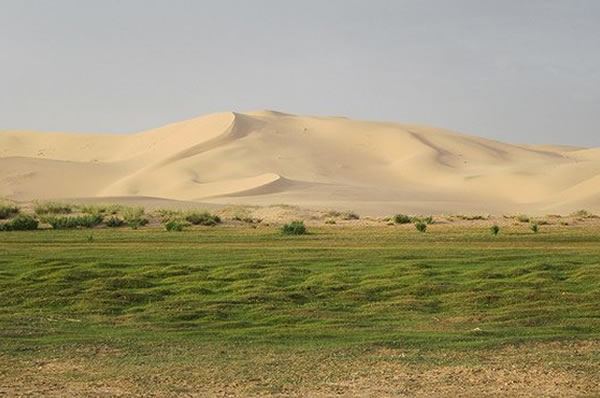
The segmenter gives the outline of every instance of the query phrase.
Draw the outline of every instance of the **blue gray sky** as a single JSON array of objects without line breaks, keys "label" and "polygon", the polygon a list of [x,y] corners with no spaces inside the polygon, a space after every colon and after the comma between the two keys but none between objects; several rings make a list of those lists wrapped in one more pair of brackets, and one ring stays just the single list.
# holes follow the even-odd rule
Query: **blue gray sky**
[{"label": "blue gray sky", "polygon": [[216,0],[212,1],[160,0],[0,0],[0,129],[27,129],[89,132],[130,133],[213,112],[270,109],[299,114],[342,115],[350,118],[422,123],[511,142],[528,143],[559,143],[600,147],[600,0],[361,0]]}]

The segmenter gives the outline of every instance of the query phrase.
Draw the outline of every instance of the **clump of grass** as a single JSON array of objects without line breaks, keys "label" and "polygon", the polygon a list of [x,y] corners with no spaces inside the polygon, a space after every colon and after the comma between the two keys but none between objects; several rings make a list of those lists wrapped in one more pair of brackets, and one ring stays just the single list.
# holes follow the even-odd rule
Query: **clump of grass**
[{"label": "clump of grass", "polygon": [[402,214],[398,214],[393,217],[393,221],[397,224],[407,224],[411,223],[411,217],[407,215]]},{"label": "clump of grass", "polygon": [[537,223],[536,225],[535,223],[531,225],[530,228],[533,233],[537,233],[539,231],[539,227]]},{"label": "clump of grass", "polygon": [[182,220],[178,219],[172,219],[165,223],[165,229],[170,232],[179,232],[183,231],[185,227],[190,225],[188,223]]},{"label": "clump of grass", "polygon": [[145,211],[143,207],[127,207],[122,210],[124,222],[132,229],[137,229],[138,227],[147,225],[149,222],[148,218],[145,215]]},{"label": "clump of grass", "polygon": [[116,215],[123,210],[123,206],[115,204],[100,204],[98,205],[82,205],[78,207],[80,211],[85,214],[90,214],[94,215],[99,214]]},{"label": "clump of grass", "polygon": [[0,202],[0,219],[7,219],[12,217],[18,214],[20,210],[18,206],[8,203]]},{"label": "clump of grass", "polygon": [[281,232],[285,235],[303,235],[307,233],[307,230],[305,226],[303,221],[292,221],[291,223],[283,225]]},{"label": "clump of grass", "polygon": [[500,230],[499,226],[495,224],[490,227],[490,232],[495,236],[497,236]]},{"label": "clump of grass", "polygon": [[530,217],[526,215],[518,215],[515,219],[521,223],[529,223],[530,221]]},{"label": "clump of grass", "polygon": [[325,214],[326,217],[330,217],[334,218],[339,217],[343,214],[340,212],[335,210],[331,210],[326,213]]},{"label": "clump of grass", "polygon": [[42,218],[42,221],[50,225],[54,229],[63,229],[86,228],[92,228],[102,223],[103,219],[102,215],[83,215],[79,216],[50,216]]},{"label": "clump of grass", "polygon": [[38,215],[46,215],[50,214],[54,215],[59,214],[68,214],[72,213],[73,209],[73,205],[67,203],[59,202],[48,201],[46,202],[36,202],[34,209],[34,212]]},{"label": "clump of grass", "polygon": [[350,212],[344,212],[342,215],[343,220],[359,220],[360,218],[360,216],[356,213],[352,211],[348,211]]},{"label": "clump of grass", "polygon": [[222,222],[218,215],[214,215],[206,211],[204,212],[191,212],[186,214],[184,219],[188,222],[194,225],[214,226]]},{"label": "clump of grass", "polygon": [[38,225],[38,220],[32,216],[28,215],[18,215],[9,222],[4,224],[0,225],[0,231],[12,231],[33,230],[37,229]]},{"label": "clump of grass", "polygon": [[336,220],[333,218],[329,218],[325,220],[325,224],[336,224]]},{"label": "clump of grass", "polygon": [[415,225],[416,229],[420,232],[422,233],[426,232],[427,228],[427,224],[423,222],[416,222]]},{"label": "clump of grass", "polygon": [[106,226],[109,227],[114,228],[121,227],[125,225],[125,221],[123,218],[116,216],[110,216],[105,222]]},{"label": "clump of grass", "polygon": [[165,223],[171,220],[176,219],[181,219],[183,215],[181,211],[170,209],[158,209],[154,211],[155,215],[159,217],[162,223]]}]

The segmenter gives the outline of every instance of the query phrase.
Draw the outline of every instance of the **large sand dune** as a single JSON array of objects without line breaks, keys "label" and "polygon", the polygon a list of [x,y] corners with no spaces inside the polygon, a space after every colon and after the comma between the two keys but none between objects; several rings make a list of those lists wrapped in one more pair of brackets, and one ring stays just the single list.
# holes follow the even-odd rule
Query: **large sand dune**
[{"label": "large sand dune", "polygon": [[150,197],[190,202],[263,204],[288,203],[312,207],[349,208],[368,214],[390,214],[394,212],[433,213],[469,212],[504,213],[510,212],[563,213],[583,208],[594,211],[600,210],[600,148],[578,148],[566,146],[514,145],[419,125],[348,120],[344,118],[298,116],[269,111],[242,114],[236,113],[214,114],[131,135],[40,133],[24,131],[0,131],[0,196],[18,200],[117,197]]}]

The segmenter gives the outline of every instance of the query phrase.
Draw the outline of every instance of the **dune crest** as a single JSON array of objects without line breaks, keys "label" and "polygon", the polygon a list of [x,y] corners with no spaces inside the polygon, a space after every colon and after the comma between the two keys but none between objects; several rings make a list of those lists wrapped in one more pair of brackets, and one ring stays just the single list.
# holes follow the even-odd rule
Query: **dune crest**
[{"label": "dune crest", "polygon": [[354,208],[368,214],[383,214],[395,211],[448,213],[453,212],[569,212],[581,208],[600,211],[600,148],[580,148],[568,146],[516,145],[420,125],[350,120],[345,118],[300,116],[273,111],[242,113],[229,112],[209,115],[130,135],[43,133],[24,131],[0,131],[0,196],[18,200],[95,197],[137,197],[147,196],[172,200],[255,204],[290,203],[309,206]]}]

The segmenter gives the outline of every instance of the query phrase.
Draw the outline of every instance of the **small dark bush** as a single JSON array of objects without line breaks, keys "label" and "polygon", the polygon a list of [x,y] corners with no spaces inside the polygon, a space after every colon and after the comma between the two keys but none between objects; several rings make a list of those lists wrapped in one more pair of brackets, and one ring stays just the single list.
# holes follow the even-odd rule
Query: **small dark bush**
[{"label": "small dark bush", "polygon": [[39,215],[56,214],[69,214],[72,212],[73,206],[69,204],[65,203],[57,202],[40,202],[35,205],[34,209],[35,213]]},{"label": "small dark bush", "polygon": [[500,229],[498,225],[494,225],[490,227],[491,234],[492,233],[495,237],[499,233]]},{"label": "small dark bush", "polygon": [[16,206],[11,204],[4,203],[0,203],[0,219],[7,219],[19,213],[20,209]]},{"label": "small dark bush", "polygon": [[181,220],[174,219],[169,221],[165,224],[165,229],[170,232],[175,231],[179,232],[184,230],[185,227],[189,225],[189,224]]},{"label": "small dark bush", "polygon": [[9,222],[4,224],[0,225],[0,230],[5,231],[16,231],[29,230],[33,230],[37,229],[38,225],[38,220],[33,217],[29,215],[18,215]]},{"label": "small dark bush", "polygon": [[397,224],[407,224],[411,223],[411,217],[408,216],[403,214],[398,214],[393,217],[393,221]]},{"label": "small dark bush", "polygon": [[426,232],[427,228],[427,224],[423,222],[418,222],[414,224],[416,228],[419,232]]},{"label": "small dark bush", "polygon": [[539,227],[538,224],[532,224],[530,227],[530,228],[533,233],[537,233],[539,231]]},{"label": "small dark bush", "polygon": [[[185,220],[194,225],[214,226],[222,222],[221,221],[220,217],[212,214],[208,212],[203,212],[199,213],[190,213],[185,216]],[[250,219],[250,223],[252,223],[252,219]]]},{"label": "small dark bush", "polygon": [[126,224],[125,223],[124,219],[121,218],[116,216],[112,216],[106,220],[105,223],[107,227],[115,228],[120,227],[121,227]]},{"label": "small dark bush", "polygon": [[291,223],[283,225],[282,230],[281,230],[284,235],[302,235],[307,233],[307,231],[303,221],[292,221]]},{"label": "small dark bush", "polygon": [[524,215],[521,215],[517,216],[517,221],[521,222],[522,223],[528,223],[530,222],[530,218],[528,216]]},{"label": "small dark bush", "polygon": [[102,223],[103,219],[102,215],[83,215],[81,216],[52,216],[43,218],[42,221],[50,225],[54,229],[63,229],[86,228],[91,228],[96,226]]}]

